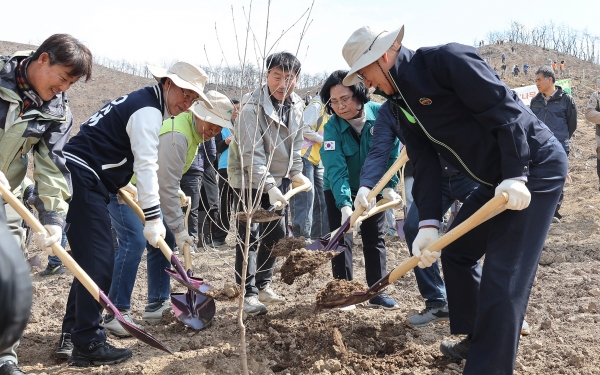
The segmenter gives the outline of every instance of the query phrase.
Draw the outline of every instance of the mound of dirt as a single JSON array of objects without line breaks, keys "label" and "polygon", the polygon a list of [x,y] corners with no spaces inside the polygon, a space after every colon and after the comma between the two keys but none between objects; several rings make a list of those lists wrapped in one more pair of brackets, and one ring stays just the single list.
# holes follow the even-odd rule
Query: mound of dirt
[{"label": "mound of dirt", "polygon": [[275,244],[271,250],[271,257],[285,257],[289,256],[292,251],[304,248],[307,244],[305,238],[301,236],[301,237],[297,238],[291,237],[286,237],[280,240]]},{"label": "mound of dirt", "polygon": [[316,298],[316,303],[317,309],[322,309],[325,304],[329,302],[335,301],[340,299],[344,299],[352,296],[355,291],[363,291],[367,289],[363,284],[359,282],[354,280],[350,281],[337,279],[334,279],[327,284],[318,294]]},{"label": "mound of dirt", "polygon": [[284,264],[281,268],[281,273],[282,281],[289,285],[293,284],[294,280],[298,277],[307,273],[315,273],[317,269],[339,253],[332,251],[327,251],[329,252],[307,250],[303,248],[301,249],[291,251]]}]

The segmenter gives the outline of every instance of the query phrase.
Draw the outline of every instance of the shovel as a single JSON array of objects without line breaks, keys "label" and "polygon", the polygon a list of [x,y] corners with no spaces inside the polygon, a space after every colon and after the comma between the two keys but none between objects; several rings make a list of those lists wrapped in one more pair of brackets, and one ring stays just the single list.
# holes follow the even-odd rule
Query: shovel
[{"label": "shovel", "polygon": [[396,222],[396,227],[399,238],[405,238],[405,234],[403,228],[407,215],[408,212],[406,204],[406,189],[404,176],[404,172],[405,166],[403,166],[400,175],[402,187],[402,191],[401,191],[404,204],[403,211],[403,218],[401,219],[397,219]]},{"label": "shovel", "polygon": [[[148,333],[131,324],[124,319],[120,312],[97,285],[89,276],[75,261],[57,241],[51,247],[54,253],[81,283],[100,305],[114,316],[124,329],[128,331],[134,337],[151,346],[172,354],[171,350]],[[27,223],[36,233],[41,232],[47,232],[43,226],[23,204],[9,191],[0,183],[0,193],[4,199]]]},{"label": "shovel", "polygon": [[381,199],[366,215],[362,215],[358,217],[354,223],[351,223],[351,227],[358,227],[358,224],[367,219],[379,213],[395,207],[402,203],[401,199],[391,201],[387,199]]},{"label": "shovel", "polygon": [[[505,205],[508,201],[508,194],[504,192],[493,198],[479,209],[473,215],[430,245],[426,250],[435,251],[440,251],[447,246],[478,225],[497,215],[505,210]],[[321,308],[332,308],[348,306],[364,302],[371,299],[381,293],[390,284],[418,265],[421,257],[412,256],[403,262],[397,267],[377,282],[366,291],[355,291],[352,296],[326,302],[319,306]]]},{"label": "shovel", "polygon": [[[174,279],[195,293],[195,299],[188,301],[183,305],[180,303],[181,299],[172,298],[172,303],[175,312],[176,308],[187,312],[187,316],[194,321],[189,323],[183,320],[184,323],[193,327],[199,326],[204,327],[211,321],[215,314],[216,310],[215,302],[213,298],[204,294],[212,288],[200,278],[190,277],[187,273],[179,260],[166,243],[163,238],[159,238],[158,245],[164,256],[169,260],[175,271],[168,268],[164,270]],[[131,198],[127,192],[120,190],[119,195],[133,210],[143,223],[145,223],[145,218],[141,209]],[[172,295],[178,295],[178,293],[172,293]]]},{"label": "shovel", "polygon": [[[319,239],[306,247],[307,250],[322,251],[335,251],[339,253],[345,250],[347,247],[339,244],[345,234],[362,214],[364,212],[364,208],[362,206],[354,210],[351,216],[341,227]],[[398,158],[394,163],[382,177],[368,195],[367,198],[368,201],[375,198],[379,192],[383,189],[388,182],[408,160],[406,149],[404,146]]]},{"label": "shovel", "polygon": [[[253,222],[267,222],[277,220],[282,217],[274,212],[280,208],[281,204],[278,200],[275,205],[271,206],[268,210],[264,211],[260,210],[255,210],[251,215]],[[309,182],[300,186],[293,188],[283,195],[287,202],[297,193],[302,192],[308,191],[312,188],[312,184]],[[239,212],[237,215],[237,219],[243,222],[247,222],[248,218],[248,214],[245,212]],[[263,214],[259,217],[253,217],[257,212],[261,212]]]}]

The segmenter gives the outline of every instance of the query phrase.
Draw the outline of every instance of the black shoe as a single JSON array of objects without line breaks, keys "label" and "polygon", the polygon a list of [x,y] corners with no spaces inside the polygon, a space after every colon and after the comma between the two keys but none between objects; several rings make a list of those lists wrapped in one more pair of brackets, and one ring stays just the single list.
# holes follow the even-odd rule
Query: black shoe
[{"label": "black shoe", "polygon": [[467,358],[468,353],[471,345],[471,339],[468,337],[457,343],[448,341],[443,341],[440,345],[440,350],[442,353],[444,355],[455,361],[459,362]]},{"label": "black shoe", "polygon": [[25,374],[14,362],[10,361],[7,361],[3,363],[5,364],[0,365],[0,375],[25,375]]},{"label": "black shoe", "polygon": [[82,346],[75,346],[73,350],[72,355],[68,362],[68,365],[80,367],[107,365],[120,363],[132,357],[132,351],[129,349],[123,349],[117,348],[105,342],[98,341]]},{"label": "black shoe", "polygon": [[218,239],[214,238],[211,238],[207,236],[206,238],[205,236],[205,242],[203,245],[200,241],[199,246],[199,247],[203,247],[204,246],[214,248],[226,245],[226,242],[223,240]]},{"label": "black shoe", "polygon": [[55,357],[65,359],[69,359],[72,355],[73,349],[73,345],[71,339],[71,333],[63,333],[60,338],[58,347],[54,353]]},{"label": "black shoe", "polygon": [[42,271],[38,274],[41,276],[56,275],[63,274],[65,271],[64,265],[52,266],[48,264],[45,270]]}]

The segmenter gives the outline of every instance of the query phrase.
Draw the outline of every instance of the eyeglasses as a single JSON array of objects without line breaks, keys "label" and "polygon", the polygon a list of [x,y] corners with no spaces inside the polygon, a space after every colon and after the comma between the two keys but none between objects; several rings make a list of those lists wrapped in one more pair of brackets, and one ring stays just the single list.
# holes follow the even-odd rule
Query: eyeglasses
[{"label": "eyeglasses", "polygon": [[356,71],[356,75],[359,80],[364,82],[366,78],[361,73],[357,72]]},{"label": "eyeglasses", "polygon": [[200,99],[199,97],[195,98],[194,98],[185,92],[183,88],[180,87],[181,90],[184,97],[184,101],[190,103],[190,106],[194,104]]},{"label": "eyeglasses", "polygon": [[343,98],[338,102],[330,101],[330,103],[329,103],[331,107],[338,107],[343,105],[345,107],[347,106],[349,102],[353,99],[353,96],[348,96],[344,98]]}]

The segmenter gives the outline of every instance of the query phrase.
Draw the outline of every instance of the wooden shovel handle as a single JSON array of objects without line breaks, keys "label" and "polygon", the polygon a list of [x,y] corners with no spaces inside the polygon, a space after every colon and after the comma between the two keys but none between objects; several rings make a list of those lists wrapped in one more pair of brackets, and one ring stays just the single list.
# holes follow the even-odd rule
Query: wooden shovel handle
[{"label": "wooden shovel handle", "polygon": [[[99,287],[57,241],[51,247],[54,253],[82,284],[93,297],[96,301],[100,302]],[[27,208],[23,205],[19,199],[15,197],[12,193],[1,184],[0,185],[0,193],[5,201],[19,214],[36,233],[40,233],[45,232],[49,235],[44,227]]]},{"label": "wooden shovel handle", "polygon": [[373,216],[378,213],[382,212],[388,209],[395,207],[401,203],[402,203],[402,201],[398,199],[399,200],[390,201],[386,199],[381,199],[374,208],[369,211],[367,215],[363,215],[358,218],[355,222],[354,225],[357,223],[361,222]]},{"label": "wooden shovel handle", "polygon": [[[121,198],[134,212],[140,219],[145,226],[145,217],[142,210],[139,205],[135,203],[126,190],[120,189],[118,194]],[[159,248],[165,257],[170,261],[173,254],[172,251],[166,243],[163,238],[160,237],[158,241]]]},{"label": "wooden shovel handle", "polygon": [[[285,192],[284,197],[287,201],[296,194],[300,192],[309,191],[312,187],[312,185],[309,181],[308,183],[295,187],[290,190],[286,193]],[[281,205],[282,204],[278,201],[273,206],[275,210],[279,209]]]},{"label": "wooden shovel handle", "polygon": [[[388,170],[381,178],[376,185],[370,192],[367,196],[367,200],[369,201],[372,199],[376,198],[380,191],[384,189],[386,185],[393,176],[399,171],[401,167],[407,163],[409,159],[406,151],[406,147],[404,147],[401,152],[398,158],[394,163]],[[356,207],[351,217],[350,225],[352,226],[365,210],[361,205],[360,207]]]},{"label": "wooden shovel handle", "polygon": [[[190,245],[186,242],[183,249],[182,249],[184,257],[184,264],[186,271],[188,271],[192,269],[192,263],[190,251]],[[187,233],[188,229],[188,219],[191,209],[191,197],[187,196],[186,199],[187,206],[186,211],[184,217],[184,227]]]},{"label": "wooden shovel handle", "polygon": [[[509,197],[507,193],[504,192],[495,196],[461,224],[457,226],[430,245],[427,249],[431,251],[440,251],[453,242],[475,227],[494,216],[504,211]],[[412,256],[397,267],[390,273],[389,282],[390,284],[418,265],[421,257]]]}]

